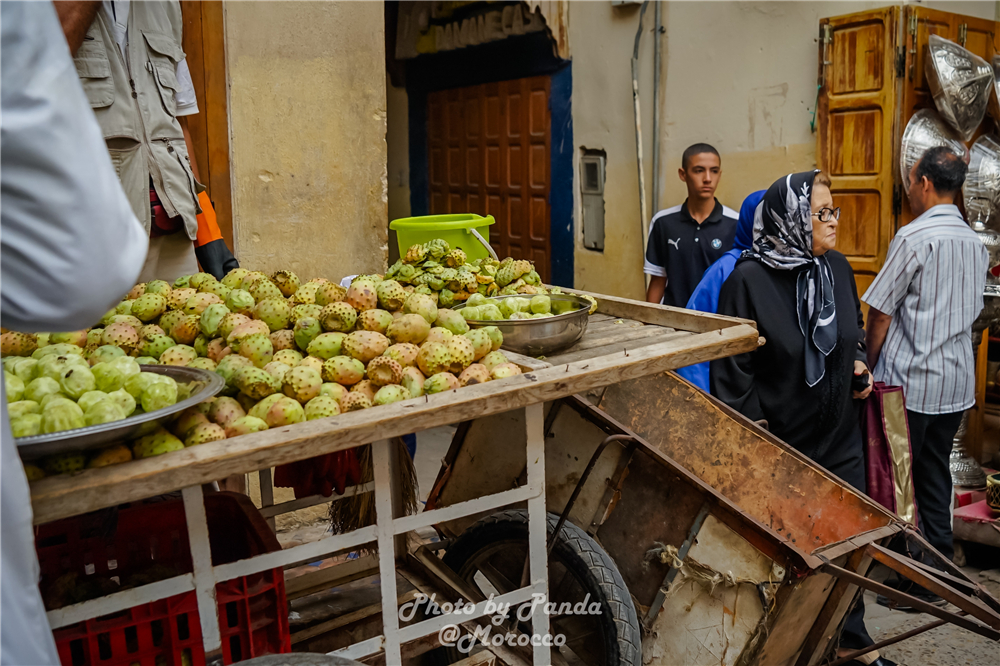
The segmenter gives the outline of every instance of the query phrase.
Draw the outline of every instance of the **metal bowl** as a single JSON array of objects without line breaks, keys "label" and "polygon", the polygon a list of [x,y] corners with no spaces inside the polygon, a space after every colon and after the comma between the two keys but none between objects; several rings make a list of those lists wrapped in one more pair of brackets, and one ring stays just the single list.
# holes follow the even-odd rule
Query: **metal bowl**
[{"label": "metal bowl", "polygon": [[1000,154],[1000,146],[995,137],[985,134],[978,138],[971,148],[968,172],[963,188],[963,195],[968,222],[978,231],[987,228],[1000,229]]},{"label": "metal bowl", "polygon": [[927,150],[936,146],[948,146],[968,164],[969,156],[966,146],[952,128],[947,125],[934,109],[921,109],[912,116],[904,131],[901,143],[900,160],[901,175],[905,191],[909,193],[910,173],[914,165],[919,161]]},{"label": "metal bowl", "polygon": [[[570,312],[545,318],[491,321],[483,320],[467,320],[468,325],[473,328],[496,326],[502,332],[504,339],[502,348],[529,356],[545,355],[565,348],[577,342],[585,333],[589,318],[590,301],[572,294],[550,294],[552,301],[568,302],[578,307]],[[493,296],[492,301],[508,298],[531,297],[527,295]]]},{"label": "metal bowl", "polygon": [[985,115],[994,83],[994,71],[990,64],[961,46],[937,35],[932,35],[928,38],[926,77],[935,104],[942,117],[959,133],[964,141],[970,141]]},{"label": "metal bowl", "polygon": [[225,380],[217,373],[195,368],[160,365],[143,365],[140,370],[169,376],[181,384],[199,383],[201,387],[189,397],[169,407],[146,413],[130,416],[123,420],[110,423],[40,435],[19,438],[15,440],[21,458],[26,461],[65,452],[98,449],[114,442],[144,435],[170,419],[178,413],[218,394],[225,386]]}]

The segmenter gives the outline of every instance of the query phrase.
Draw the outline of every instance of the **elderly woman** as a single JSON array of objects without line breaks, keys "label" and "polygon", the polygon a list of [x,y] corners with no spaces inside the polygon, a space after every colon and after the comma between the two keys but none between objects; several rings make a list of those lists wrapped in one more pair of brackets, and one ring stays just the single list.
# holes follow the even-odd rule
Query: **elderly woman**
[{"label": "elderly woman", "polygon": [[[863,319],[852,269],[844,256],[834,250],[840,209],[833,207],[829,178],[819,171],[786,175],[769,188],[755,211],[752,249],[744,254],[723,286],[719,298],[718,313],[755,320],[767,344],[753,352],[722,359],[711,363],[712,394],[752,420],[765,420],[771,432],[860,491],[865,492],[863,443],[858,421],[860,401],[870,393],[870,383],[861,393],[852,389],[852,380],[866,375]],[[864,626],[862,602],[850,614],[841,637],[841,648],[848,651],[872,645]],[[893,663],[880,657],[874,664],[887,666]]]}]

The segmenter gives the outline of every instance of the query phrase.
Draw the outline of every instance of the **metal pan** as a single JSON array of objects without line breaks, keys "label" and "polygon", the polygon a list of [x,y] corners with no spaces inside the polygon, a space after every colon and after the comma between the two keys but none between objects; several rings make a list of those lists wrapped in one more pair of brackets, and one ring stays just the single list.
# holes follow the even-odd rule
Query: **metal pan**
[{"label": "metal pan", "polygon": [[22,460],[31,461],[45,456],[74,451],[82,451],[102,448],[110,444],[147,434],[182,411],[215,396],[225,387],[225,381],[219,374],[201,369],[162,365],[143,365],[140,370],[169,376],[179,383],[186,384],[197,383],[201,386],[189,397],[172,406],[151,412],[130,416],[123,420],[105,424],[15,439]]},{"label": "metal pan", "polygon": [[[590,301],[572,294],[549,294],[553,302],[560,301],[570,303],[578,308],[569,312],[547,318],[491,321],[483,320],[467,320],[471,329],[495,325],[502,332],[504,339],[502,348],[526,355],[533,356],[545,355],[565,348],[577,342],[585,333],[589,319]],[[530,295],[513,295],[509,296],[490,297],[494,300],[521,297],[530,299]]]}]

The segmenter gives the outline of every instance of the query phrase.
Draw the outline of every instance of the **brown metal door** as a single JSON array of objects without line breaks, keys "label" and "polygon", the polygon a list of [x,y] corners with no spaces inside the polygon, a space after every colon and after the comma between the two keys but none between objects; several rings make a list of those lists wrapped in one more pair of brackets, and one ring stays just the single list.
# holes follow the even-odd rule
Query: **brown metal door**
[{"label": "brown metal door", "polygon": [[547,75],[436,92],[428,95],[428,137],[430,214],[471,213],[494,216],[497,223],[490,228],[490,242],[500,257],[510,256],[532,260],[544,281],[550,277],[550,166],[551,128],[549,105],[550,80]]},{"label": "brown metal door", "polygon": [[863,294],[883,263],[894,231],[893,188],[897,152],[894,140],[897,90],[895,61],[899,7],[886,8],[821,20],[817,158],[819,166],[831,176],[834,203],[842,209],[836,248],[847,256],[855,272],[859,293]]}]

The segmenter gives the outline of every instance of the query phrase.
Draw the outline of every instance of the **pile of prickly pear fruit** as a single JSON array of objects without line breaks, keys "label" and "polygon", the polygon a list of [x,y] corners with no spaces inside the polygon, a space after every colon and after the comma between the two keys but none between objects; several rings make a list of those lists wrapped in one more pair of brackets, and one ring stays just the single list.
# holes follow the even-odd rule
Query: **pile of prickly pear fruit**
[{"label": "pile of prickly pear fruit", "polygon": [[467,261],[464,251],[459,248],[452,249],[447,242],[441,239],[435,239],[422,245],[412,245],[401,259],[388,269],[385,277],[405,285],[411,285],[417,293],[422,293],[436,298],[439,306],[449,308],[466,300],[476,293],[485,296],[523,294],[531,295],[553,293],[559,293],[558,287],[548,289],[542,285],[541,279],[530,261],[507,258],[501,261],[490,258]]},{"label": "pile of prickly pear fruit", "polygon": [[[520,297],[514,296],[503,298],[487,298],[479,294],[472,294],[459,312],[466,320],[475,322],[488,321],[545,318],[580,310],[573,303],[563,300],[553,301],[549,294]],[[584,296],[590,303],[589,310],[591,314],[597,309],[597,301],[593,297]]]},{"label": "pile of prickly pear fruit", "polygon": [[[137,458],[219,439],[377,406],[520,374],[521,370],[500,351],[503,336],[495,326],[471,330],[463,317],[452,309],[440,308],[435,295],[381,276],[358,276],[348,289],[322,278],[304,282],[288,270],[269,275],[236,268],[219,281],[205,273],[182,277],[170,285],[162,280],[136,285],[116,308],[106,314],[99,326],[85,331],[31,335],[3,331],[0,342],[13,370],[25,357],[55,348],[61,354],[72,353],[96,375],[100,366],[118,363],[180,365],[218,372],[227,382],[222,397],[185,411],[152,443],[133,449]],[[69,464],[51,469],[74,471],[88,463],[75,459]]]}]

